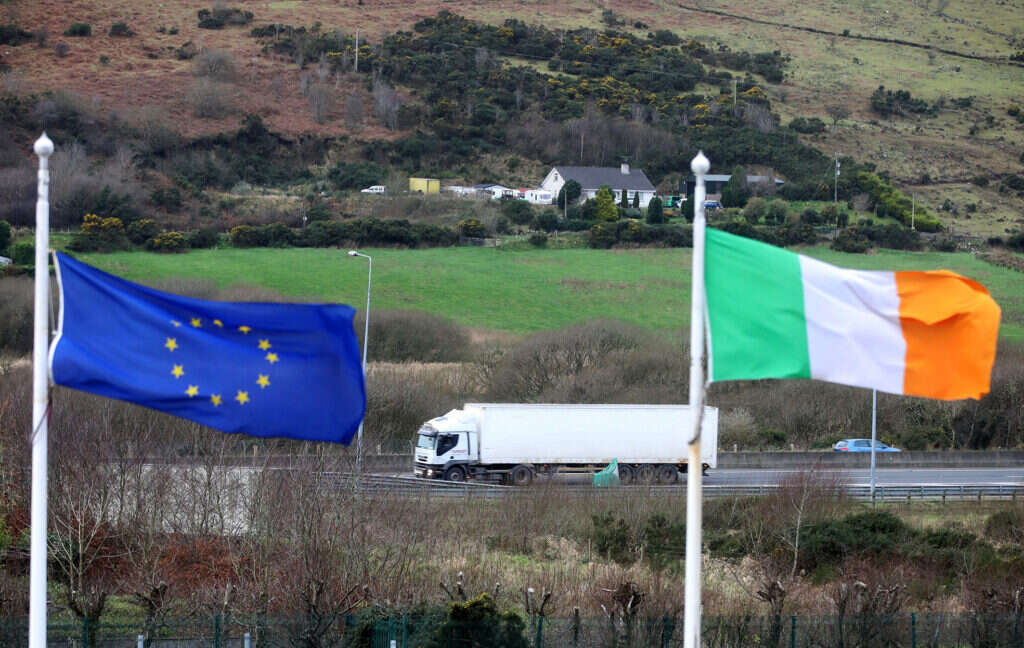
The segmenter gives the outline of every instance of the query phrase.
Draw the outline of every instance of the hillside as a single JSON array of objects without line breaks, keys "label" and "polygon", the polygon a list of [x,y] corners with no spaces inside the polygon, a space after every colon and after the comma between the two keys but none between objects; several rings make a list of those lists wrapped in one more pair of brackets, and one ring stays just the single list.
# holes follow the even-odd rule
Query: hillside
[{"label": "hillside", "polygon": [[[496,94],[460,97],[450,121],[462,110],[474,117],[482,102],[500,107],[492,128],[513,129],[498,138],[468,139],[466,130],[449,136],[464,140],[470,153],[410,161],[400,142],[437,131],[438,95],[446,87],[435,66],[436,87],[396,67],[397,30],[407,30],[446,11],[483,25],[501,25],[512,16],[525,25],[543,26],[562,39],[580,29],[612,29],[639,44],[682,42],[681,48],[704,47],[703,70],[686,92],[735,107],[737,93],[756,86],[764,93],[763,103],[781,122],[753,126],[783,132],[793,118],[822,119],[823,126],[798,135],[803,145],[874,168],[923,207],[937,214],[953,234],[1005,235],[1021,227],[1024,199],[1001,183],[1024,166],[1024,122],[1010,114],[1024,89],[1024,66],[1009,58],[1024,49],[1020,31],[1012,27],[1024,6],[1019,0],[920,0],[895,6],[877,2],[847,3],[813,0],[798,5],[711,0],[695,4],[637,0],[615,4],[614,11],[592,2],[335,2],[293,0],[210,5],[204,2],[171,2],[143,6],[116,0],[74,2],[8,0],[0,12],[27,37],[0,50],[4,72],[0,95],[31,97],[53,90],[74,96],[76,106],[102,124],[127,124],[140,131],[168,128],[189,139],[236,131],[244,114],[258,114],[268,130],[293,143],[320,139],[329,156],[309,158],[315,163],[373,157],[407,174],[423,170],[468,183],[490,180],[533,184],[548,165],[563,162],[572,146],[527,146],[513,142],[531,138],[548,139],[538,125],[538,101],[520,84],[525,113],[504,106]],[[559,49],[560,69],[553,71],[549,53],[528,54],[513,44],[464,40],[447,48],[456,57],[467,50],[485,70],[503,70],[508,95],[533,72],[571,83],[594,77],[596,62],[584,51],[574,63]],[[587,150],[588,162],[606,164],[628,154],[642,164],[661,154],[653,176],[670,193],[692,150],[669,156],[670,138],[663,141],[627,142],[599,154]],[[608,69],[616,84],[627,84],[626,91],[657,92],[680,76],[662,60],[658,67]],[[544,118],[554,124],[575,120],[587,101],[609,110],[600,94],[586,94],[560,113],[544,105]],[[908,101],[883,114],[871,106],[877,87],[909,92]],[[217,29],[200,28],[199,12],[237,7],[240,18]],[[11,124],[12,145],[27,151],[35,122]],[[703,144],[688,115],[675,131],[683,144]],[[639,119],[654,128],[642,136],[650,141],[671,115],[662,112],[660,126],[650,112]],[[779,160],[747,158],[743,163],[763,165],[791,177]],[[640,114],[626,102],[614,114],[635,122]],[[73,23],[88,24],[91,36],[65,36]],[[354,73],[354,38],[357,28],[363,61]],[[281,36],[286,26],[306,29],[301,39]],[[253,37],[252,30],[277,24],[272,37]],[[768,68],[736,61],[773,56]],[[114,23],[123,23],[132,36],[110,36]],[[304,52],[316,40],[338,43],[337,52],[328,46]],[[451,35],[436,28],[419,35],[437,40]],[[156,165],[163,174],[147,181],[165,182],[173,175]],[[391,97],[376,84],[379,77],[390,83]],[[914,100],[924,102],[925,112],[913,112]],[[198,64],[223,67],[199,73]]]}]

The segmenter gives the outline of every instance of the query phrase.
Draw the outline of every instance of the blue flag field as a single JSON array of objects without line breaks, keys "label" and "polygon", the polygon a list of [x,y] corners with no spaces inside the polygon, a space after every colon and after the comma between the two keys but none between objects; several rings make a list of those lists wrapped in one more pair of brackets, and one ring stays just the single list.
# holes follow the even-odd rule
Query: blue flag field
[{"label": "blue flag field", "polygon": [[174,295],[129,282],[58,253],[56,264],[62,302],[58,332],[50,352],[51,373],[55,384],[136,404],[185,418],[224,432],[258,436],[349,443],[365,412],[366,394],[358,344],[352,324],[355,308],[342,305],[213,302]]}]

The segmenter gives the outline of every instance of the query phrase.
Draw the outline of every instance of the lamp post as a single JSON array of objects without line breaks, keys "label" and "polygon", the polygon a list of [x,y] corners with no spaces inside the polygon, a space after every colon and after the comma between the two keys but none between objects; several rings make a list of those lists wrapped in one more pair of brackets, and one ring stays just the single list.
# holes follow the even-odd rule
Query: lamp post
[{"label": "lamp post", "polygon": [[[367,352],[368,344],[368,329],[370,310],[370,305],[372,278],[372,257],[354,250],[350,250],[347,254],[351,257],[362,257],[367,259],[369,263],[368,268],[367,301],[365,316],[362,366],[365,382],[366,376]],[[363,421],[361,419],[357,434],[357,474],[361,474],[362,458]]]}]

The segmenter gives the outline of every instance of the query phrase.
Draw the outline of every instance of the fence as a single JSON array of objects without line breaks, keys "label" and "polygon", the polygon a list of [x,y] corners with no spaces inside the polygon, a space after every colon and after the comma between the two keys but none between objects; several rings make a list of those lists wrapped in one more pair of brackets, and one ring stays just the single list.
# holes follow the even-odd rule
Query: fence
[{"label": "fence", "polygon": [[[352,615],[331,617],[312,616],[280,618],[197,617],[165,621],[148,628],[142,619],[135,623],[49,624],[47,645],[57,648],[246,648],[281,648],[297,646],[325,648],[558,648],[679,648],[683,645],[681,617],[536,617],[486,622],[452,622],[439,615],[421,615],[368,621]],[[924,613],[849,616],[710,616],[703,619],[702,644],[705,648],[904,648],[1024,648],[1024,610],[1012,615]],[[15,648],[27,647],[27,619],[0,619],[0,646]]]}]

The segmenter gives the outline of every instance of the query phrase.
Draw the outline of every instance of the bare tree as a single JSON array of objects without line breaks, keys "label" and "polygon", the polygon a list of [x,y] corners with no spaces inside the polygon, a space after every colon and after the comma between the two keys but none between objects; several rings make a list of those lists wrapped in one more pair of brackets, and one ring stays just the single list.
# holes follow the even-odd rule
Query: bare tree
[{"label": "bare tree", "polygon": [[392,130],[397,129],[399,112],[402,103],[400,98],[396,91],[383,80],[375,80],[373,86],[373,94],[377,116],[385,126]]},{"label": "bare tree", "polygon": [[354,128],[362,122],[364,109],[363,108],[363,102],[361,96],[357,93],[352,93],[346,99],[345,109],[346,113],[346,125],[350,128]]},{"label": "bare tree", "polygon": [[743,122],[762,132],[768,133],[776,130],[778,126],[778,118],[767,108],[759,104],[747,104],[743,110]]},{"label": "bare tree", "polygon": [[848,118],[851,113],[849,107],[843,104],[836,103],[826,106],[826,111],[832,120],[833,126],[835,128],[840,120]]},{"label": "bare tree", "polygon": [[309,101],[311,110],[314,118],[317,123],[323,123],[327,121],[333,106],[333,100],[329,86],[322,82],[317,82],[310,88],[309,95]]}]

